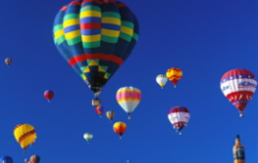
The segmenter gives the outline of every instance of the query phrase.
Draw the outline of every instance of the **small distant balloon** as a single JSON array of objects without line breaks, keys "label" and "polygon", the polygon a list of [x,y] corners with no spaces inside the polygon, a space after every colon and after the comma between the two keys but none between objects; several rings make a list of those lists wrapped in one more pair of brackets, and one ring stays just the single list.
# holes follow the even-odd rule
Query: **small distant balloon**
[{"label": "small distant balloon", "polygon": [[156,77],[156,82],[161,86],[162,90],[163,88],[167,82],[168,80],[168,79],[165,75],[161,74]]},{"label": "small distant balloon", "polygon": [[11,65],[12,61],[12,59],[11,58],[7,58],[6,57],[5,62],[9,67]]},{"label": "small distant balloon", "polygon": [[96,113],[100,115],[100,116],[104,113],[104,109],[105,110],[103,106],[97,106],[95,109]]},{"label": "small distant balloon", "polygon": [[110,121],[111,123],[113,118],[114,118],[115,114],[115,112],[111,110],[109,111],[107,111],[106,114],[107,117]]},{"label": "small distant balloon", "polygon": [[116,122],[113,126],[114,131],[120,136],[120,140],[122,136],[125,131],[126,131],[127,127],[125,123],[123,122]]},{"label": "small distant balloon", "polygon": [[176,87],[176,85],[181,78],[183,73],[182,74],[182,70],[178,68],[173,67],[169,69],[168,69],[166,73],[167,78],[174,84],[174,87]]},{"label": "small distant balloon", "polygon": [[30,158],[30,163],[39,163],[40,161],[40,157],[37,155],[32,155]]},{"label": "small distant balloon", "polygon": [[54,92],[50,90],[46,90],[44,93],[44,97],[50,102],[50,101],[53,97],[54,96]]},{"label": "small distant balloon", "polygon": [[90,133],[85,133],[83,136],[85,140],[89,143],[93,137],[94,136]]},{"label": "small distant balloon", "polygon": [[8,156],[2,156],[0,159],[0,163],[13,163],[13,161],[12,157]]},{"label": "small distant balloon", "polygon": [[181,135],[181,131],[187,124],[190,118],[190,113],[187,108],[179,106],[177,106],[169,110],[168,114],[168,118],[171,123],[174,127],[175,128],[177,129],[177,133],[178,131],[180,136]]}]

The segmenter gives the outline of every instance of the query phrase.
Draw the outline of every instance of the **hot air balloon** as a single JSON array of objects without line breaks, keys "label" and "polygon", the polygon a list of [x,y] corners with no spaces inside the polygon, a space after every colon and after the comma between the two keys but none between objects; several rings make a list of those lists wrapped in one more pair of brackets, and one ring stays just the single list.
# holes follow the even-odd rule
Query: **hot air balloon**
[{"label": "hot air balloon", "polygon": [[85,140],[89,143],[90,141],[93,137],[94,136],[90,133],[85,133],[83,136]]},{"label": "hot air balloon", "polygon": [[28,160],[30,159],[25,158],[27,159],[24,159],[24,162],[27,163],[32,163]]},{"label": "hot air balloon", "polygon": [[12,62],[12,58],[7,58],[6,57],[5,62],[8,66],[10,66]]},{"label": "hot air balloon", "polygon": [[244,147],[241,143],[240,140],[239,135],[236,136],[235,144],[233,148],[234,163],[245,163],[245,152]]},{"label": "hot air balloon", "polygon": [[9,156],[2,156],[0,159],[0,163],[13,163],[13,159]]},{"label": "hot air balloon", "polygon": [[117,101],[119,104],[128,115],[128,119],[132,118],[130,116],[131,114],[135,109],[139,103],[141,99],[141,91],[139,89],[129,86],[131,87],[123,87],[118,90],[116,96]]},{"label": "hot air balloon", "polygon": [[44,97],[48,100],[49,103],[50,101],[53,97],[54,96],[54,92],[50,90],[46,90],[44,93]]},{"label": "hot air balloon", "polygon": [[110,121],[111,123],[113,118],[114,118],[115,114],[115,112],[111,110],[109,111],[107,111],[106,114],[107,117]]},{"label": "hot air balloon", "polygon": [[[71,2],[68,6],[62,7],[55,17],[53,32],[54,32],[54,41],[57,48],[63,57],[67,60],[70,65],[82,78],[95,95],[97,97],[107,82],[130,55],[135,46],[138,39],[139,29],[138,21],[132,11],[124,4],[120,2],[112,0],[80,0]],[[93,105],[100,103],[93,101]]]},{"label": "hot air balloon", "polygon": [[168,69],[166,73],[167,78],[174,84],[174,87],[176,87],[176,85],[181,78],[182,76],[182,71],[181,69],[172,67],[173,68]]},{"label": "hot air balloon", "polygon": [[126,131],[127,127],[125,123],[123,122],[116,122],[113,126],[114,131],[120,136],[120,140],[121,139],[124,132]]},{"label": "hot air balloon", "polygon": [[168,114],[168,118],[169,120],[177,130],[178,132],[179,130],[179,135],[183,134],[181,132],[181,131],[187,124],[190,118],[190,113],[185,107],[177,106],[169,110]]},{"label": "hot air balloon", "polygon": [[95,109],[96,112],[98,112],[96,113],[100,115],[100,118],[101,116],[104,112],[104,107],[102,106],[97,106]]},{"label": "hot air balloon", "polygon": [[34,143],[36,138],[37,138],[35,130],[33,126],[28,124],[19,124],[21,125],[17,125],[14,130],[14,134],[15,138],[20,145],[23,150],[24,148],[24,154],[26,149],[26,148],[30,145]]},{"label": "hot air balloon", "polygon": [[37,155],[32,155],[30,158],[30,163],[39,163],[40,161],[40,157]]},{"label": "hot air balloon", "polygon": [[224,74],[222,78],[221,79],[220,86],[223,93],[234,106],[238,109],[240,113],[240,117],[244,117],[243,112],[247,104],[251,99],[256,89],[257,84],[257,80],[254,74],[248,70],[242,69],[233,69]]},{"label": "hot air balloon", "polygon": [[161,74],[156,77],[156,81],[161,87],[163,90],[164,85],[167,83],[168,79],[165,75]]}]

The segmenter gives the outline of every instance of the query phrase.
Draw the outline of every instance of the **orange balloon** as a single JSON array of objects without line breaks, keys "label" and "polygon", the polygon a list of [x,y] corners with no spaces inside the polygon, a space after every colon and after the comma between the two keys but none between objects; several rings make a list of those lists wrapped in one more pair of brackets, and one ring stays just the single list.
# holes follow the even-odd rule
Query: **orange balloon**
[{"label": "orange balloon", "polygon": [[116,122],[113,126],[114,131],[119,135],[120,135],[120,139],[121,137],[126,130],[127,128],[126,124],[123,122]]},{"label": "orange balloon", "polygon": [[180,79],[181,79],[182,75],[183,74],[181,69],[172,67],[173,68],[168,69],[166,73],[167,78],[173,83],[176,88],[176,85]]}]

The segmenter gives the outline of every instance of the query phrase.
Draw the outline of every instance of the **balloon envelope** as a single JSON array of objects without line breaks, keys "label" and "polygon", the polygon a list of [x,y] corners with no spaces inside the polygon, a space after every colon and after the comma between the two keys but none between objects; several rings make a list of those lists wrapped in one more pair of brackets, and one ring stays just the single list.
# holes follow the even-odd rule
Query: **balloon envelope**
[{"label": "balloon envelope", "polygon": [[97,106],[95,109],[95,111],[98,113],[96,114],[102,115],[104,111],[105,110],[103,106]]},{"label": "balloon envelope", "polygon": [[141,91],[139,89],[129,86],[131,87],[123,87],[118,90],[116,96],[117,101],[119,104],[123,109],[129,115],[133,112],[138,105],[141,99]]},{"label": "balloon envelope", "polygon": [[168,118],[171,123],[178,131],[182,130],[186,125],[188,122],[190,118],[190,113],[187,108],[180,106],[176,106],[169,110],[168,114]]},{"label": "balloon envelope", "polygon": [[240,114],[240,116],[243,116],[243,112],[247,104],[251,99],[256,89],[257,85],[257,80],[254,74],[248,70],[244,69],[233,69],[224,74],[222,78],[221,79],[220,86],[223,93],[234,106],[239,110]]},{"label": "balloon envelope", "polygon": [[8,156],[2,156],[0,159],[0,163],[13,163],[13,161],[12,157]]},{"label": "balloon envelope", "polygon": [[54,94],[54,92],[50,90],[46,90],[44,93],[44,97],[49,101],[53,98]]},{"label": "balloon envelope", "polygon": [[29,145],[34,143],[36,138],[37,138],[35,130],[33,126],[28,124],[19,124],[21,125],[17,125],[14,130],[14,134],[15,138],[22,148],[25,150]]},{"label": "balloon envelope", "polygon": [[111,110],[109,111],[107,111],[106,114],[107,117],[111,122],[113,118],[114,118],[115,114],[115,112]]},{"label": "balloon envelope", "polygon": [[172,67],[173,68],[168,69],[166,73],[167,78],[174,84],[175,87],[176,85],[180,79],[181,79],[182,75],[183,74],[181,69]]},{"label": "balloon envelope", "polygon": [[12,58],[7,58],[6,57],[5,62],[8,66],[10,66],[12,62]]},{"label": "balloon envelope", "polygon": [[55,17],[53,30],[54,34],[54,41],[58,50],[71,66],[81,77],[93,92],[98,95],[106,83],[129,56],[134,48],[138,39],[139,29],[138,21],[132,11],[124,4],[118,1],[90,0],[80,0],[72,2],[68,5],[61,8]]},{"label": "balloon envelope", "polygon": [[32,155],[30,158],[30,162],[33,163],[39,163],[40,161],[40,157],[37,155]]},{"label": "balloon envelope", "polygon": [[93,137],[94,136],[90,133],[85,133],[83,137],[84,137],[84,138],[88,143]]},{"label": "balloon envelope", "polygon": [[161,74],[156,77],[156,82],[163,88],[167,82],[168,80],[168,79],[165,75]]},{"label": "balloon envelope", "polygon": [[123,122],[116,122],[113,126],[114,131],[119,135],[120,135],[120,138],[126,130],[127,128],[126,124]]}]

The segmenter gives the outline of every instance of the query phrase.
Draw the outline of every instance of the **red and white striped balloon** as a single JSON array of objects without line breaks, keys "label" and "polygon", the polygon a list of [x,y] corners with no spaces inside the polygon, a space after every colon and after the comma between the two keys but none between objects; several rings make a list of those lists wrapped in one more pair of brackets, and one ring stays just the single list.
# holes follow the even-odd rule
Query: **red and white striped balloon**
[{"label": "red and white striped balloon", "polygon": [[248,70],[244,69],[234,69],[225,73],[221,79],[220,86],[223,93],[234,106],[238,109],[240,113],[240,117],[243,117],[243,112],[247,104],[251,99],[256,89],[257,83],[257,82],[256,78],[254,74]]}]

